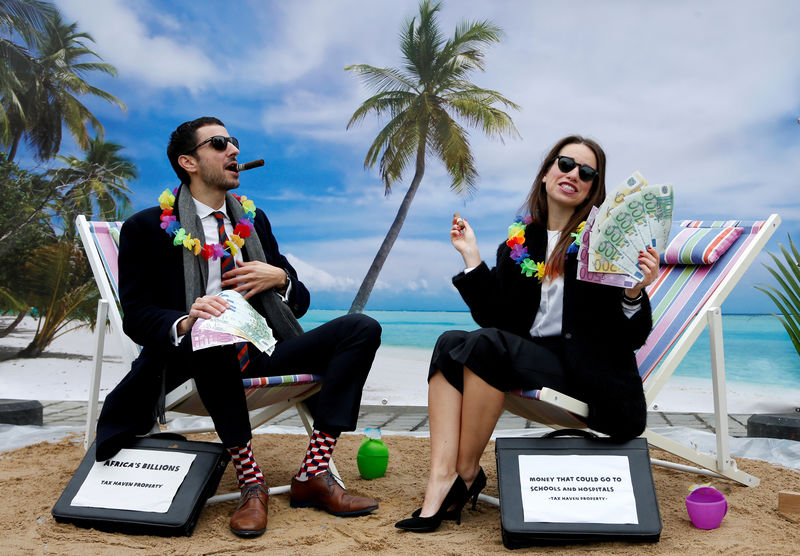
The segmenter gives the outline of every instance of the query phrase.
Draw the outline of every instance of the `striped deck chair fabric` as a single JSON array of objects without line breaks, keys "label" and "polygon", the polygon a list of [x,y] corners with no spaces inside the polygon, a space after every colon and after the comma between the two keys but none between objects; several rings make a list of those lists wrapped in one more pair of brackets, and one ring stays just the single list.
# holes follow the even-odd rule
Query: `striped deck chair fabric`
[{"label": "striped deck chair fabric", "polygon": [[[314,392],[319,388],[321,377],[311,374],[295,374],[278,376],[251,378],[242,379],[249,408],[254,408],[270,406],[281,403],[288,399],[300,397],[309,392]],[[194,415],[207,415],[198,395],[192,396],[170,406],[169,410]]]},{"label": "striped deck chair fabric", "polygon": [[[137,356],[140,348],[123,333],[118,291],[118,258],[119,238],[122,222],[87,221],[81,214],[76,221],[102,299],[110,304],[108,314],[112,331],[119,339],[125,350],[124,356],[128,364]],[[249,410],[272,407],[281,411],[261,413],[261,422],[253,422],[251,414],[251,424],[255,427],[313,394],[320,388],[322,377],[310,374],[291,374],[280,376],[242,379]],[[208,415],[190,380],[167,396],[167,410],[196,415]],[[87,424],[87,446],[94,434],[94,423]],[[188,430],[179,432],[202,432],[199,430]],[[90,399],[90,405],[98,402]]]},{"label": "striped deck chair fabric", "polygon": [[[710,308],[719,307],[761,250],[780,222],[779,216],[774,214],[764,221],[684,221],[673,227],[672,238],[663,255],[659,277],[648,288],[653,314],[653,329],[646,343],[637,353],[636,357],[648,405],[652,404],[661,389],[707,324],[707,312]],[[588,407],[585,403],[550,389],[544,388],[540,390],[512,391],[506,397],[506,409],[525,418],[550,426],[584,428]],[[687,260],[697,261],[701,264],[682,264]]]},{"label": "striped deck chair fabric", "polygon": [[[654,326],[647,342],[637,353],[637,361],[644,385],[648,404],[652,403],[661,386],[677,367],[680,361],[676,360],[667,369],[659,366],[683,333],[705,307],[720,305],[723,299],[715,299],[713,305],[708,305],[712,297],[719,298],[720,288],[738,266],[765,225],[765,221],[685,221],[681,222],[674,240],[679,240],[684,229],[733,230],[738,231],[726,251],[712,264],[664,264],[663,259],[670,260],[668,251],[662,257],[662,266],[658,279],[648,288],[653,314]],[[725,298],[735,284],[731,284],[724,294]]]}]

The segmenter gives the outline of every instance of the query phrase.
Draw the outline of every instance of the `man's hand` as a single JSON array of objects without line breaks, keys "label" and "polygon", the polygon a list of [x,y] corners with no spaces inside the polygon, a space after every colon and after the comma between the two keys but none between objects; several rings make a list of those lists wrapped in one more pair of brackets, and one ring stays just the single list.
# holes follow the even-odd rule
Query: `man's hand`
[{"label": "man's hand", "polygon": [[251,261],[238,264],[235,269],[225,273],[222,277],[222,285],[224,289],[233,286],[234,290],[242,294],[246,300],[258,293],[274,288],[282,292],[289,285],[289,279],[286,271],[282,268],[258,261]]},{"label": "man's hand", "polygon": [[178,323],[176,329],[178,337],[185,335],[193,326],[198,319],[207,319],[213,316],[218,316],[229,308],[229,304],[224,298],[217,296],[210,295],[197,298],[190,308],[189,315]]}]

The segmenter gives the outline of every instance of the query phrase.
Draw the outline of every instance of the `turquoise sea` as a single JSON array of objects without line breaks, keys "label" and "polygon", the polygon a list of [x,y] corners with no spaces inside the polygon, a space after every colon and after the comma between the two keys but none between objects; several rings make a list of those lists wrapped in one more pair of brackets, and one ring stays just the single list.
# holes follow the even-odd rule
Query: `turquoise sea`
[{"label": "turquoise sea", "polygon": [[[723,315],[723,338],[727,380],[732,381],[800,389],[800,359],[781,323],[773,315]],[[380,322],[383,328],[382,345],[389,346],[417,348],[432,350],[438,336],[444,331],[453,329],[472,330],[478,327],[467,312],[425,311],[367,311],[366,313]],[[707,332],[703,332],[682,361],[676,372],[677,376],[701,378],[710,378],[710,352]],[[300,321],[306,330],[346,313],[338,310],[311,310]]]}]

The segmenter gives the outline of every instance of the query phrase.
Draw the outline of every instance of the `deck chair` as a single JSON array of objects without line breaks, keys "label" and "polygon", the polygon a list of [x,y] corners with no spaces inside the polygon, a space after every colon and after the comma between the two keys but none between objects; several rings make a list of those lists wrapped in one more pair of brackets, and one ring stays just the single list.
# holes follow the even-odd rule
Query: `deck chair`
[{"label": "deck chair", "polygon": [[[737,469],[736,463],[730,456],[728,444],[728,423],[721,311],[720,306],[753,262],[781,221],[777,214],[773,214],[765,221],[748,222],[742,221],[683,221],[677,228],[673,225],[674,242],[670,243],[667,250],[688,253],[697,245],[699,235],[715,233],[717,239],[723,235],[723,230],[740,229],[740,233],[713,264],[662,264],[658,279],[648,287],[653,313],[653,329],[646,343],[636,354],[647,403],[649,407],[705,327],[709,328],[717,453],[715,457],[703,454],[647,429],[642,435],[651,444],[691,462],[693,466],[653,460],[656,464],[686,471],[731,479],[747,486],[758,486],[759,479]],[[587,404],[548,388],[539,390],[517,391],[507,393],[505,408],[511,412],[531,420],[557,428],[565,427],[586,428]],[[707,254],[718,246],[709,244]]]},{"label": "deck chair", "polygon": [[[90,385],[84,446],[86,450],[94,439],[99,406],[99,393],[106,329],[105,322],[109,322],[111,334],[118,339],[122,347],[123,364],[127,366],[138,356],[140,348],[123,333],[122,319],[118,303],[118,254],[119,238],[122,222],[88,221],[84,215],[79,215],[75,221],[100,294],[95,332],[95,347]],[[251,428],[255,429],[291,407],[296,409],[309,435],[313,432],[310,413],[303,401],[320,390],[322,377],[309,374],[292,374],[283,376],[252,378],[242,379],[248,405]],[[192,379],[166,394],[165,410],[199,416],[208,416]],[[167,431],[182,434],[214,431],[213,427],[166,428]],[[235,499],[239,498],[239,492],[214,496],[209,499],[209,503]],[[270,495],[288,492],[289,485],[269,488]],[[338,480],[339,475],[332,460],[331,470]]]}]

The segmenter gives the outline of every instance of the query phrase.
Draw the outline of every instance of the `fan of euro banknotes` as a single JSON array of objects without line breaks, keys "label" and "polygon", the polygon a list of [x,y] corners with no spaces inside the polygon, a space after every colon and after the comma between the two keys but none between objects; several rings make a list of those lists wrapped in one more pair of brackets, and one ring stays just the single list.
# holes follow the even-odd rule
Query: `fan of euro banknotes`
[{"label": "fan of euro banknotes", "polygon": [[229,308],[218,316],[214,316],[208,319],[199,319],[192,328],[191,337],[193,350],[199,350],[214,346],[232,344],[244,341],[250,342],[263,352],[271,355],[277,342],[265,318],[256,311],[241,294],[229,288],[218,295],[228,302]]},{"label": "fan of euro banknotes", "polygon": [[644,277],[638,265],[639,252],[652,245],[660,255],[664,250],[668,241],[672,221],[673,193],[671,185],[649,185],[641,174],[635,172],[609,195],[600,207],[593,207],[581,233],[578,255],[578,279],[585,281],[627,288],[632,287]]}]

